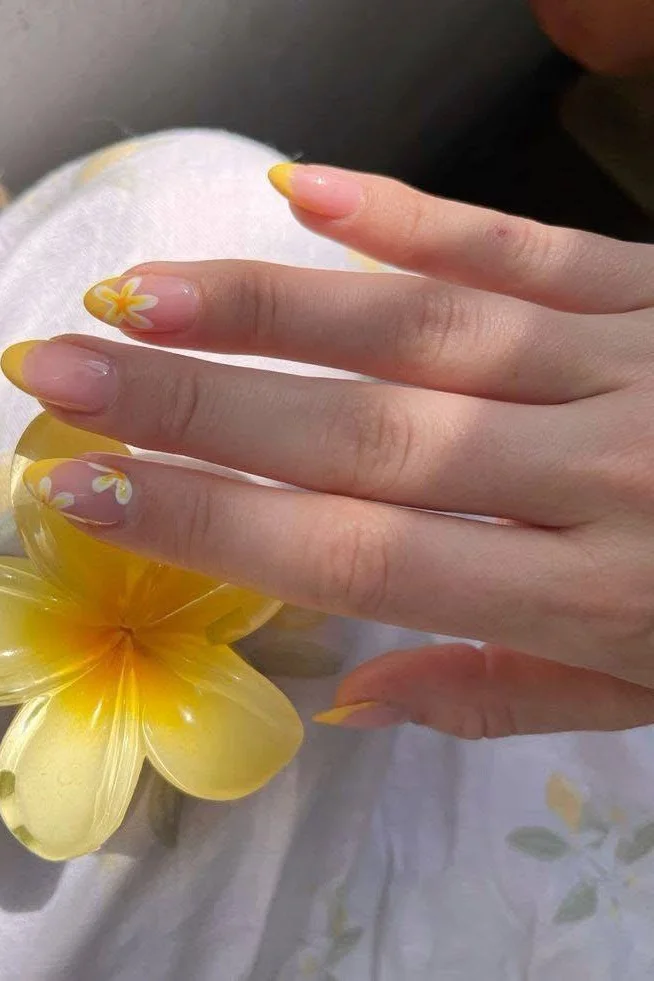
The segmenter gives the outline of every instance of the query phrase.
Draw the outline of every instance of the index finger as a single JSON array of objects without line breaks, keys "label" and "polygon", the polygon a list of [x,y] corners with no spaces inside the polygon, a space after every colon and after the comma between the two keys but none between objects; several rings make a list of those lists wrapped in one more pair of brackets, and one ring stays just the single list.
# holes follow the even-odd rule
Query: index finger
[{"label": "index finger", "polygon": [[357,249],[385,263],[460,284],[510,295],[556,309],[586,313],[624,312],[654,304],[654,246],[626,243],[580,231],[553,227],[522,218],[427,195],[389,178],[310,165],[280,164],[269,173],[273,185],[293,203],[295,216],[307,228]]}]

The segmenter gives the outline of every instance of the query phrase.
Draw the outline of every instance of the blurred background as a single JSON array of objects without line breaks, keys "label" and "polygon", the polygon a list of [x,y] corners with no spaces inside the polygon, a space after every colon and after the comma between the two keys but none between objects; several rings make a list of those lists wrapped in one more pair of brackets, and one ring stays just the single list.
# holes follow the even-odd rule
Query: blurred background
[{"label": "blurred background", "polygon": [[561,114],[566,99],[574,99],[582,70],[551,46],[534,21],[526,0],[110,0],[2,0],[0,55],[0,174],[13,194],[65,160],[134,134],[175,126],[219,126],[269,142],[290,156],[394,174],[432,191],[540,218],[651,241],[652,221],[638,198],[588,151],[589,144]]}]

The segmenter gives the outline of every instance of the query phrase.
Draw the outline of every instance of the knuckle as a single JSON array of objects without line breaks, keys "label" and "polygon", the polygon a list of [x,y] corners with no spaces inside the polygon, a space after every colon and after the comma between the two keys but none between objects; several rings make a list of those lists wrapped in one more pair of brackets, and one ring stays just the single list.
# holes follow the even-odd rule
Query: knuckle
[{"label": "knuckle", "polygon": [[416,264],[420,265],[423,259],[429,258],[426,251],[433,239],[434,224],[433,217],[433,205],[427,197],[419,193],[409,194],[406,200],[406,207],[404,211],[403,220],[397,231],[394,253],[398,258],[397,264],[409,266]]},{"label": "knuckle", "polygon": [[570,626],[572,647],[595,669],[621,674],[646,671],[650,684],[654,679],[654,664],[651,657],[654,652],[654,566],[650,557],[638,551],[635,544],[634,549],[621,557],[609,553],[606,549],[600,554],[584,550],[573,581],[564,582],[557,601],[559,624]]},{"label": "knuckle", "polygon": [[200,569],[206,565],[206,560],[208,545],[214,539],[213,530],[213,499],[209,488],[200,482],[191,495],[185,497],[179,509],[181,520],[170,523],[173,536],[173,562],[180,565]]},{"label": "knuckle", "polygon": [[324,522],[317,525],[314,532],[314,545],[308,549],[317,556],[313,567],[318,570],[316,580],[316,602],[320,608],[338,613],[375,617],[382,611],[389,595],[389,580],[394,547],[391,533],[387,523],[362,512],[358,507],[351,508],[349,515],[340,507],[337,514],[327,515]]},{"label": "knuckle", "polygon": [[326,458],[339,457],[345,461],[342,482],[351,494],[362,497],[391,493],[401,483],[413,459],[418,443],[415,432],[415,422],[403,399],[382,388],[364,392],[352,401],[337,407],[332,425],[328,429],[328,441],[334,452],[325,454]]},{"label": "knuckle", "polygon": [[[621,406],[619,399],[613,398],[610,417],[594,416],[592,420],[597,435],[577,446],[573,465],[576,478],[584,483],[588,495],[595,501],[600,515],[608,515],[628,511],[651,517],[654,513],[654,400],[649,392],[634,404],[633,389],[627,395],[626,404]],[[567,411],[567,407],[561,407],[564,416]],[[634,418],[638,418],[638,425],[634,426]],[[590,430],[586,416],[586,429]],[[598,417],[601,425],[597,425]]]},{"label": "knuckle", "polygon": [[165,392],[161,410],[157,415],[156,424],[158,432],[158,444],[168,447],[177,448],[182,447],[199,427],[202,410],[202,394],[203,388],[196,372],[190,367],[176,374],[172,383]]},{"label": "knuckle", "polygon": [[496,223],[491,228],[491,238],[490,245],[494,251],[499,249],[503,256],[503,261],[509,275],[513,277],[526,270],[541,269],[550,265],[555,252],[553,232],[549,227],[532,220],[516,218]]},{"label": "knuckle", "polygon": [[239,294],[237,305],[241,322],[245,325],[247,344],[248,348],[254,352],[265,352],[273,349],[277,325],[283,320],[283,279],[271,265],[261,262],[250,262],[243,264],[239,279]]},{"label": "knuckle", "polygon": [[421,283],[405,307],[402,315],[398,320],[395,333],[395,363],[411,367],[429,366],[433,370],[435,365],[441,366],[448,359],[450,350],[455,356],[460,350],[462,332],[474,327],[474,317],[461,291],[447,287],[436,287],[432,284],[425,285]]}]

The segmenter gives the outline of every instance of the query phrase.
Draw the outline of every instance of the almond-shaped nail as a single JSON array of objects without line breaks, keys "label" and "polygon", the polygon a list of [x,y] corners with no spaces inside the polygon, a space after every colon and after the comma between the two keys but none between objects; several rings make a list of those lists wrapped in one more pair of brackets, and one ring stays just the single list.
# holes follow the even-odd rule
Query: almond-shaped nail
[{"label": "almond-shaped nail", "polygon": [[273,187],[294,204],[305,210],[330,218],[337,219],[348,217],[355,213],[362,203],[364,192],[362,184],[349,173],[332,168],[314,165],[286,164],[278,164],[270,170],[268,176]]},{"label": "almond-shaped nail", "polygon": [[145,274],[107,279],[91,287],[84,296],[84,304],[88,312],[103,322],[127,332],[170,332],[183,331],[193,326],[200,309],[200,292],[193,282],[173,276],[154,274]]},{"label": "almond-shaped nail", "polygon": [[405,709],[398,706],[370,701],[333,708],[315,715],[312,720],[318,723],[333,726],[364,729],[375,729],[401,725],[411,720]]},{"label": "almond-shaped nail", "polygon": [[17,387],[40,400],[61,408],[83,412],[97,412],[108,408],[117,397],[118,383],[114,366],[109,358],[94,351],[68,341],[54,340],[20,343],[12,346],[4,352],[1,362],[2,369],[7,378]]},{"label": "almond-shaped nail", "polygon": [[23,480],[28,492],[41,504],[59,512],[65,517],[79,523],[102,527],[122,524],[126,516],[126,508],[132,499],[133,489],[129,478],[121,471],[83,460],[58,459],[41,461],[31,464],[24,473]]}]

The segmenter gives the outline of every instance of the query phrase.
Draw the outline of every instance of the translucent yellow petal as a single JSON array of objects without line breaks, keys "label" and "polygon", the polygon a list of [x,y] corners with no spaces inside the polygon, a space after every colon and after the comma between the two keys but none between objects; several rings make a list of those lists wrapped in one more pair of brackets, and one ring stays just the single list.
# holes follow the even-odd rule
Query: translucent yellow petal
[{"label": "translucent yellow petal", "polygon": [[125,454],[129,452],[123,444],[69,427],[43,413],[27,428],[18,445],[12,466],[11,494],[17,523],[27,554],[43,577],[68,594],[83,602],[89,619],[112,622],[121,617],[128,604],[131,586],[142,576],[149,562],[94,540],[75,527],[58,513],[36,502],[23,486],[22,475],[28,464],[43,459],[76,457],[84,453],[97,452]]},{"label": "translucent yellow petal", "polygon": [[119,827],[131,799],[143,761],[143,749],[140,734],[137,689],[131,657],[116,656],[104,662],[74,684],[52,696],[42,696],[27,703],[13,721],[0,748],[0,813],[12,833],[30,850],[48,860],[63,860],[95,850]]},{"label": "translucent yellow petal", "polygon": [[[182,791],[198,797],[219,800],[240,798],[262,787],[294,758],[302,740],[302,724],[290,702],[278,689],[226,647],[213,647],[213,670],[205,670],[204,677],[182,677],[149,653],[140,658],[138,667],[143,706],[143,730],[149,759],[163,776]],[[178,650],[180,673],[203,661],[203,655],[193,658],[188,650]],[[164,654],[172,660],[175,649],[174,645]]]},{"label": "translucent yellow petal", "polygon": [[0,561],[0,705],[15,704],[68,683],[87,671],[111,645],[107,630],[84,624],[79,607],[54,589],[38,576],[29,560],[3,557]]},{"label": "translucent yellow petal", "polygon": [[209,638],[211,643],[222,644],[230,643],[253,632],[273,617],[282,606],[280,601],[225,583],[218,582],[206,576],[167,566],[152,567],[148,576],[142,578],[132,606],[138,613],[139,622],[158,634],[173,632],[197,634],[202,639]]}]

